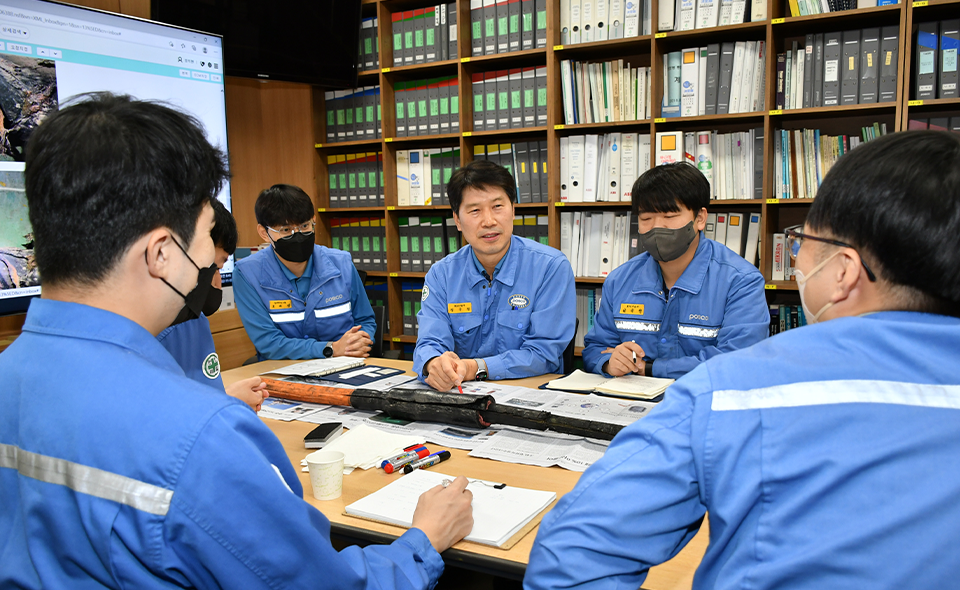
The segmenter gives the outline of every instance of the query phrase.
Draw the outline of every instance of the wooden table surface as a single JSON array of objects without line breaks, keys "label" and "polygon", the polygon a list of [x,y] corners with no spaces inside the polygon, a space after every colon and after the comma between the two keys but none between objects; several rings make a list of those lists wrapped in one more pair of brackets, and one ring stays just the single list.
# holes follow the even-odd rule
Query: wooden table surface
[{"label": "wooden table surface", "polygon": [[[313,450],[303,448],[303,438],[316,425],[297,421],[286,422],[264,419],[283,445],[292,463],[300,474],[306,500],[322,512],[331,522],[333,533],[344,539],[357,542],[388,542],[403,533],[403,528],[354,518],[343,514],[345,506],[379,489],[394,480],[395,475],[389,475],[379,469],[357,470],[344,477],[343,495],[336,500],[320,501],[313,499],[309,474],[299,471],[300,461]],[[452,457],[437,468],[443,473],[506,483],[511,486],[554,491],[561,497],[575,486],[580,474],[557,467],[544,468],[469,457],[467,451],[450,449]],[[443,554],[447,562],[492,572],[515,579],[522,577],[537,531],[536,527],[509,550],[462,541]],[[706,520],[699,533],[680,554],[668,562],[652,569],[642,588],[653,590],[685,590],[691,588],[694,574],[709,541]],[[295,361],[267,361],[226,371],[222,375],[225,384],[290,364]],[[370,359],[371,364],[399,368],[412,375],[410,362],[384,359]],[[545,376],[506,382],[512,385],[536,387],[553,376]]]}]

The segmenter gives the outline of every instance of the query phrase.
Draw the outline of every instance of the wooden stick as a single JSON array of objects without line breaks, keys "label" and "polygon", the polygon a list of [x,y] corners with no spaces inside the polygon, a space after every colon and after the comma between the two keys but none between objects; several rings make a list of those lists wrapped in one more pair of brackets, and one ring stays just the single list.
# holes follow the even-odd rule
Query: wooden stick
[{"label": "wooden stick", "polygon": [[351,407],[351,389],[328,387],[309,384],[288,382],[264,377],[262,380],[266,385],[271,396],[297,401],[320,404]]}]

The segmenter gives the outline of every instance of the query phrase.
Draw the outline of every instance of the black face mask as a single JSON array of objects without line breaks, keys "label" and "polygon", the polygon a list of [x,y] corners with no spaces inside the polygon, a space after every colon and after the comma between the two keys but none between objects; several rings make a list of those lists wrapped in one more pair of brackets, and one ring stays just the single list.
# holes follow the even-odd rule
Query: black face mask
[{"label": "black face mask", "polygon": [[197,265],[178,241],[174,241],[188,259],[198,270],[197,284],[186,296],[161,277],[161,280],[176,293],[184,299],[185,305],[172,325],[191,319],[197,318],[206,306],[209,292],[212,288],[212,279],[217,267],[215,263],[202,269]]},{"label": "black face mask", "polygon": [[692,221],[683,227],[678,229],[664,228],[655,228],[646,233],[639,235],[640,244],[645,251],[649,252],[652,258],[660,262],[669,262],[678,258],[684,254],[697,235]]},{"label": "black face mask", "polygon": [[290,236],[273,241],[273,246],[278,256],[290,262],[299,263],[307,261],[313,253],[314,247],[314,232],[304,233],[296,232]]},{"label": "black face mask", "polygon": [[[204,316],[209,317],[219,310],[222,300],[223,291],[211,285],[207,292],[201,310]],[[191,320],[199,318],[186,304],[181,310],[177,317],[171,325],[172,326]],[[198,279],[198,286],[186,296],[189,297],[200,287],[200,282],[210,270],[209,267],[201,270]],[[208,274],[211,281],[213,276],[217,269],[216,264],[212,265],[213,271]]]}]

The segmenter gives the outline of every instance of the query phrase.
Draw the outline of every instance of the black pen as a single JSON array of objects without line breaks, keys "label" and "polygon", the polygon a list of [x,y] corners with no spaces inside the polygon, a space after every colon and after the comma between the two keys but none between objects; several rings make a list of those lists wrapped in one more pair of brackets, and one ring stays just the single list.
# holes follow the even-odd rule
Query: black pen
[{"label": "black pen", "polygon": [[450,458],[451,455],[449,451],[444,450],[433,454],[408,464],[403,467],[404,474],[409,474],[415,469],[422,469],[437,464]]}]

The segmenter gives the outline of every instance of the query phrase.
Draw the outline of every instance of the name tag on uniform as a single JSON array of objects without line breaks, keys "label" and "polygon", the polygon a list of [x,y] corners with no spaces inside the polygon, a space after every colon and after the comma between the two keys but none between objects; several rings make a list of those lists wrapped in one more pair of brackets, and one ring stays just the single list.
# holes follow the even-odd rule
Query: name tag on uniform
[{"label": "name tag on uniform", "polygon": [[637,315],[641,316],[644,315],[644,304],[625,304],[621,304],[619,313],[625,315]]},{"label": "name tag on uniform", "polygon": [[292,300],[271,300],[269,306],[269,310],[273,310],[292,309]]},{"label": "name tag on uniform", "polygon": [[472,312],[472,303],[468,302],[464,303],[452,303],[448,304],[448,313],[452,314],[467,313]]}]

